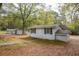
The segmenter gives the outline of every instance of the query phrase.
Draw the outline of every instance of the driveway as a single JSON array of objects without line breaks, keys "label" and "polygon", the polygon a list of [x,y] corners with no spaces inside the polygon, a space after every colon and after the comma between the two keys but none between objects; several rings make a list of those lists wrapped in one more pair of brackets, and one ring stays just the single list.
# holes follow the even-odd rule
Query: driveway
[{"label": "driveway", "polygon": [[79,45],[79,36],[70,36],[70,43],[74,45]]},{"label": "driveway", "polygon": [[79,36],[70,36],[71,39],[79,40]]}]

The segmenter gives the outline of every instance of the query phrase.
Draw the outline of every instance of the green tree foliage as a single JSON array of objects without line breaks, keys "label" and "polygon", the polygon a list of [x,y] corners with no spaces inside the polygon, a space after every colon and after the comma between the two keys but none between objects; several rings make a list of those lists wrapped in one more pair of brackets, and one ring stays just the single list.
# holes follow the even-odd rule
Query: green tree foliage
[{"label": "green tree foliage", "polygon": [[[28,28],[27,27],[35,25],[43,25],[50,24],[54,24],[54,22],[53,22],[55,19],[54,14],[57,13],[52,10],[51,11],[51,7],[50,9],[46,9],[45,4],[37,3],[33,4],[35,3],[20,4],[16,4],[10,3],[8,4],[3,4],[3,8],[4,6],[6,10],[7,8],[7,12],[6,16],[2,16],[1,14],[1,18],[3,19],[0,19],[1,21],[0,22],[2,22],[5,24],[6,24],[5,29],[10,28],[15,28],[22,29],[23,30],[23,34],[24,34],[24,30]],[[6,22],[3,22],[5,19]],[[0,27],[3,28],[3,26]]]},{"label": "green tree foliage", "polygon": [[78,29],[79,31],[79,4],[77,3],[69,3],[59,4],[58,11],[59,9],[59,13],[58,13],[53,10],[52,10],[51,6],[46,7],[46,4],[38,3],[16,3],[18,4],[8,3],[9,4],[2,3],[4,4],[0,4],[2,10],[3,7],[4,11],[5,9],[7,13],[5,14],[0,14],[0,30],[6,30],[8,28],[14,28],[21,29],[23,32],[24,35],[24,29],[25,31],[28,27],[36,25],[44,25],[59,24],[63,24],[67,26],[74,34],[78,34],[79,33]]},{"label": "green tree foliage", "polygon": [[73,34],[78,34],[79,30],[78,32],[79,28],[77,28],[79,25],[79,4],[77,3],[64,3],[66,4],[61,4],[60,8],[60,12],[61,18],[63,22],[63,24],[64,24],[69,27]]}]

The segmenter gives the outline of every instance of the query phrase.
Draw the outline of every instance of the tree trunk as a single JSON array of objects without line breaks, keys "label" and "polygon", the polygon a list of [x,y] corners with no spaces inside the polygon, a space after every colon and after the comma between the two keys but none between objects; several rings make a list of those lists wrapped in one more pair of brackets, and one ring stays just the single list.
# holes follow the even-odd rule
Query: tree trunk
[{"label": "tree trunk", "polygon": [[25,22],[23,18],[23,24],[22,28],[23,26],[22,30],[22,34],[25,34]]},{"label": "tree trunk", "polygon": [[0,9],[2,7],[2,3],[0,3]]}]

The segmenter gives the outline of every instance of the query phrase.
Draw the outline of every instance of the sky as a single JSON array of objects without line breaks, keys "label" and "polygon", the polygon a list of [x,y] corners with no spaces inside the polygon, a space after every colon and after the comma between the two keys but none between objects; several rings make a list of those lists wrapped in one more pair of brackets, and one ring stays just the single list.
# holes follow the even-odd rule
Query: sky
[{"label": "sky", "polygon": [[52,6],[52,10],[57,11],[55,12],[59,12],[58,9],[59,4],[57,3],[46,3],[46,7],[47,6],[51,5]]},{"label": "sky", "polygon": [[[52,6],[52,10],[53,10],[58,13],[59,13],[58,8],[59,4],[57,3],[45,3],[47,7],[50,5]],[[14,4],[17,6],[17,4],[15,2]],[[4,7],[4,9],[5,9],[5,8]]]},{"label": "sky", "polygon": [[[58,9],[59,4],[57,3],[45,3],[47,7],[48,6],[51,5],[52,6],[52,10],[57,11],[55,12],[59,12]],[[15,4],[16,6],[18,5],[16,4]]]}]

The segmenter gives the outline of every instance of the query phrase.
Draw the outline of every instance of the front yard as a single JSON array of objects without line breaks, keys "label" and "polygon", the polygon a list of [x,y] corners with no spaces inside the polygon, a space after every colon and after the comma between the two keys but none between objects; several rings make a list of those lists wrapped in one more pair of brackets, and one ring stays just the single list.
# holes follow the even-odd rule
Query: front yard
[{"label": "front yard", "polygon": [[8,32],[6,31],[1,31],[0,29],[0,34],[4,34]]},{"label": "front yard", "polygon": [[16,38],[14,41],[12,40],[9,41],[18,42],[17,44],[7,45],[0,45],[0,55],[5,56],[6,55],[21,56],[26,56],[30,55],[31,57],[31,55],[36,56],[52,56],[56,55],[54,56],[59,55],[79,55],[79,37],[77,36],[70,36],[70,41],[67,43],[59,41],[55,41],[45,40],[37,39],[29,37],[26,35],[13,35],[11,36]]}]

